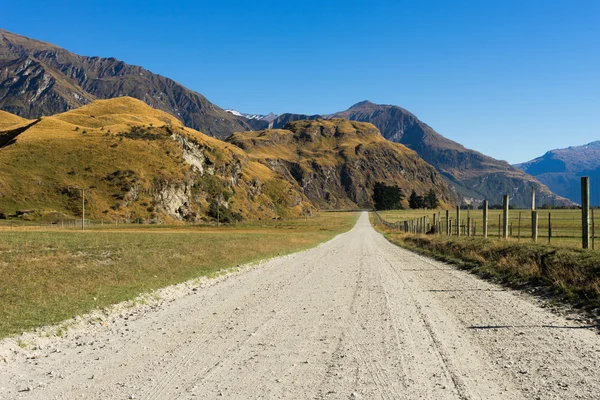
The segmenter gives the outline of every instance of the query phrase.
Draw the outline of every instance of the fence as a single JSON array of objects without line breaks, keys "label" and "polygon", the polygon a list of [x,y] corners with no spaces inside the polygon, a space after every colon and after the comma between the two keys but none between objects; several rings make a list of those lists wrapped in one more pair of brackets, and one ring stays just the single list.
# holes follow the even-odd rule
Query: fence
[{"label": "fence", "polygon": [[[509,201],[508,196],[504,196],[503,210],[488,210],[488,201],[484,201],[483,209],[479,210],[448,210],[426,214],[422,212],[418,215],[400,214],[392,219],[383,217],[380,213],[376,212],[378,221],[389,228],[408,233],[421,234],[439,234],[444,235],[501,238],[563,244],[568,243],[573,244],[579,241],[582,247],[595,249],[595,233],[599,232],[595,215],[598,210],[590,209],[588,201],[584,201],[584,205],[581,209],[545,210],[528,210],[508,209]],[[589,190],[589,181],[582,178],[582,193]],[[532,192],[532,200],[536,196]]]},{"label": "fence", "polygon": [[[0,220],[0,230],[21,230],[44,229],[82,229],[82,219],[59,219],[61,220],[45,221],[38,222],[34,221],[2,220]],[[86,219],[84,225],[85,229],[95,227],[107,225],[125,224],[130,222],[125,220],[119,221],[90,220]]]}]

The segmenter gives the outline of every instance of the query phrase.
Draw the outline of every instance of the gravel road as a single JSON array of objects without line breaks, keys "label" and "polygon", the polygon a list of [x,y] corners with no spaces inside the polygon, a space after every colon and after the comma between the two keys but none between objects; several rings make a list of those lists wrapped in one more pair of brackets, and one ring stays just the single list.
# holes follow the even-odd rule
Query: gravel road
[{"label": "gravel road", "polygon": [[203,398],[260,399],[600,399],[600,336],[594,328],[550,312],[529,296],[507,290],[445,264],[422,257],[392,245],[373,229],[365,212],[352,230],[314,249],[268,261],[262,265],[189,290],[186,294],[151,306],[141,306],[106,315],[61,338],[39,340],[34,348],[22,349],[12,339],[0,343],[0,399],[199,399]]}]

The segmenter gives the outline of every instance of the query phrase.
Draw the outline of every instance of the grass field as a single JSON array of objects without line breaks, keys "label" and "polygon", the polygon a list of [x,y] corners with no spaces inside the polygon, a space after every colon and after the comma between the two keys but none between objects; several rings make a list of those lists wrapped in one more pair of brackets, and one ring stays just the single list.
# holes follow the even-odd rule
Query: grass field
[{"label": "grass field", "polygon": [[358,213],[321,213],[314,217],[265,223],[252,223],[219,227],[138,225],[96,226],[84,232],[73,229],[40,229],[34,226],[11,230],[6,227],[0,231],[0,337],[16,334],[36,327],[55,323],[92,310],[134,298],[142,293],[201,276],[208,276],[226,268],[274,256],[290,253],[311,247],[351,228],[358,217]]},{"label": "grass field", "polygon": [[[549,220],[551,224],[551,236],[550,243],[563,246],[581,247],[581,210],[538,210],[538,243],[548,243]],[[518,210],[509,210],[509,235],[512,240],[518,240],[526,242],[532,242],[532,223],[530,210]],[[433,214],[439,213],[442,223],[442,232],[445,232],[445,210],[395,210],[378,212],[386,221],[395,222],[410,220],[425,216],[429,217],[429,222],[433,221]],[[483,210],[461,210],[461,234],[465,234],[469,216],[473,226],[472,236],[483,236]],[[502,231],[502,225],[501,220],[502,210],[489,210],[488,217],[488,238],[501,237]],[[594,210],[597,217],[594,221],[595,227],[594,231],[596,238],[600,233],[600,211]],[[450,221],[455,225],[456,217],[456,209],[449,212]],[[600,241],[596,240],[596,244],[600,247]]]},{"label": "grass field", "polygon": [[[385,235],[391,242],[434,258],[449,262],[486,278],[492,278],[513,287],[540,288],[542,294],[586,309],[596,316],[600,316],[600,251],[589,249],[581,249],[581,239],[569,238],[553,239],[551,245],[547,244],[547,239],[532,243],[531,239],[520,239],[512,238],[505,240],[492,236],[486,239],[480,236],[472,237],[429,234],[406,234],[377,223],[377,217],[372,213],[371,219],[377,229]],[[429,214],[419,213],[414,210],[379,213],[387,220],[401,221],[407,218],[415,218]],[[565,228],[570,229],[577,226],[577,222],[569,223],[577,211],[561,210],[556,213],[562,216]]]}]

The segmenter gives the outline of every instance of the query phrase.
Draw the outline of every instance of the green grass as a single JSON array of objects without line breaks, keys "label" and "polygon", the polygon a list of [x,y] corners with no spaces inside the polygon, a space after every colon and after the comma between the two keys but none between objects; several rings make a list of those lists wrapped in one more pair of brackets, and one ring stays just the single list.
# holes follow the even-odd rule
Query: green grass
[{"label": "green grass", "polygon": [[[581,247],[581,210],[538,210],[538,243],[548,243],[549,214],[551,214],[551,223],[552,229],[551,244],[560,246]],[[509,233],[512,240],[519,240],[526,243],[532,242],[531,235],[531,210],[509,210],[509,227],[512,225],[512,232],[509,228]],[[428,215],[430,223],[433,219],[433,214],[439,213],[444,227],[441,231],[445,232],[445,210],[395,210],[393,211],[383,211],[379,213],[384,219],[390,222],[404,221]],[[475,228],[475,236],[483,237],[483,210],[461,210],[461,225],[466,226],[469,216]],[[501,236],[502,223],[498,224],[502,214],[502,210],[489,210],[488,219],[488,237],[497,238]],[[600,236],[600,213],[594,222],[596,236]],[[449,212],[453,225],[456,220],[456,209]],[[519,225],[519,213],[522,219]],[[597,241],[598,246],[600,246],[600,241]]]},{"label": "green grass", "polygon": [[312,247],[350,229],[358,217],[358,213],[322,213],[313,218],[289,220],[266,224],[241,224],[237,226],[216,227],[124,225],[99,227],[83,232],[71,229],[58,230],[0,230],[0,338],[37,327],[56,323],[92,310],[127,300],[159,288],[201,276],[209,276],[229,267]]},{"label": "green grass", "polygon": [[[513,287],[527,287],[541,289],[542,293],[556,299],[589,310],[595,310],[596,315],[600,306],[600,251],[577,249],[569,245],[551,245],[514,240],[500,240],[492,238],[485,239],[481,237],[462,237],[439,235],[423,235],[407,234],[379,225],[375,226],[393,243],[441,260],[450,262],[486,278],[491,278]],[[376,224],[376,218],[373,214],[372,221]]]}]

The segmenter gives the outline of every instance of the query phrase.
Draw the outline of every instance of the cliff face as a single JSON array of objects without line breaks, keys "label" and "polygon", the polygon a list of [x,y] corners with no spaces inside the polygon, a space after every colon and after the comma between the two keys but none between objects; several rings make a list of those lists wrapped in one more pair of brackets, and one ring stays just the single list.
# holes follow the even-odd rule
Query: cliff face
[{"label": "cliff face", "polygon": [[188,89],[172,80],[153,73],[141,67],[129,65],[113,58],[86,57],[77,55],[54,45],[24,37],[0,30],[0,109],[25,118],[35,118],[64,112],[89,103],[97,99],[107,99],[124,96],[129,96],[143,101],[152,107],[169,113],[182,121],[185,125],[214,137],[225,138],[235,131],[253,129],[244,119],[234,116],[211,103],[202,95]]},{"label": "cliff face", "polygon": [[[400,143],[417,152],[421,158],[436,168],[450,186],[454,194],[452,199],[456,202],[476,205],[487,199],[493,204],[501,204],[503,194],[510,194],[512,204],[522,207],[530,207],[530,198],[531,186],[536,187],[538,204],[566,205],[573,204],[570,200],[555,194],[545,185],[532,176],[510,165],[506,161],[497,160],[461,145],[442,136],[405,109],[391,105],[379,105],[364,100],[345,111],[320,117],[324,118],[340,118],[371,123],[378,128],[385,138],[396,143]],[[318,115],[283,114],[271,122],[271,128],[278,129],[293,121],[319,119]]]},{"label": "cliff face", "polygon": [[296,187],[263,165],[251,159],[239,148],[185,127],[173,116],[151,108],[142,102],[131,97],[96,101],[78,109],[33,121],[22,120],[5,113],[0,114],[0,127],[9,126],[0,132],[0,211],[10,216],[20,209],[32,209],[43,215],[79,216],[81,212],[81,188],[86,188],[86,214],[93,219],[157,222],[194,221],[276,218],[311,213],[314,208]]},{"label": "cliff face", "polygon": [[385,140],[374,126],[370,124],[337,119],[330,120],[298,121],[290,123],[282,130],[268,130],[236,133],[227,140],[247,152],[252,159],[260,162],[282,175],[290,182],[300,187],[302,191],[314,204],[326,209],[372,207],[372,192],[375,182],[380,181],[400,186],[407,198],[413,189],[418,193],[425,194],[432,188],[437,194],[443,205],[450,205],[452,195],[447,185],[435,169],[424,161],[413,151],[404,146]]},{"label": "cliff face", "polygon": [[492,203],[501,204],[503,194],[510,195],[512,204],[522,207],[530,206],[530,198],[531,186],[535,186],[538,194],[536,199],[539,204],[568,205],[572,202],[553,193],[544,185],[531,176],[503,161],[495,159],[465,147],[442,136],[405,109],[390,105],[379,105],[366,101],[356,104],[346,111],[333,114],[337,117],[372,123],[380,129],[383,136],[391,141],[403,144],[417,152],[424,160],[435,167],[444,177],[458,195],[456,199],[466,203],[478,203],[485,199]]}]

